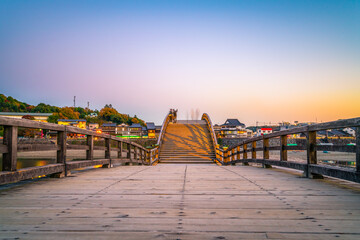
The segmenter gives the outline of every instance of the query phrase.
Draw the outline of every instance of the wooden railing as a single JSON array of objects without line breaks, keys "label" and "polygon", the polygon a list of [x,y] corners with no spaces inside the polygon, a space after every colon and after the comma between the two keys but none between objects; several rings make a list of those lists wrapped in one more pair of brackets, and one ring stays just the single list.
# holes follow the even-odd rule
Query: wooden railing
[{"label": "wooden railing", "polygon": [[[45,175],[67,176],[69,171],[75,169],[100,165],[104,167],[110,167],[114,164],[142,164],[151,165],[154,160],[157,156],[154,157],[154,150],[149,150],[138,144],[113,136],[105,134],[100,134],[93,131],[82,129],[75,127],[39,122],[23,119],[17,119],[5,117],[0,117],[0,126],[4,126],[4,133],[3,142],[0,146],[0,154],[3,154],[2,162],[2,170],[0,173],[0,184],[4,184]],[[49,130],[57,132],[56,144],[49,144],[29,146],[18,145],[18,127],[27,128]],[[42,166],[17,169],[17,153],[24,151],[46,151],[48,150],[54,150],[57,152],[56,157],[56,163]],[[75,149],[86,150],[86,159],[79,161],[66,161],[67,149]],[[86,145],[67,145],[67,134],[77,134],[86,135]],[[94,150],[105,150],[105,159],[94,159]],[[94,146],[94,138],[104,139],[105,146]],[[111,158],[111,151],[117,151],[117,158]],[[125,151],[126,157],[121,156]]]},{"label": "wooden railing", "polygon": [[[264,167],[270,167],[272,165],[295,169],[303,171],[305,176],[310,177],[320,177],[323,175],[356,182],[360,182],[360,118],[349,119],[330,122],[294,128],[289,130],[281,131],[265,135],[251,138],[235,146],[225,150],[217,149],[217,158],[220,163],[224,165],[239,163],[247,164],[251,162],[263,164]],[[321,131],[331,129],[339,129],[349,127],[356,127],[356,145],[316,145],[317,131]],[[324,151],[335,151],[356,153],[355,168],[353,169],[318,164],[317,150]],[[287,146],[287,136],[293,134],[298,134],[302,133],[306,135],[306,146]],[[307,154],[307,158],[306,162],[296,162],[288,161],[288,150],[305,150]],[[270,159],[270,151],[280,151],[280,160],[276,160]],[[269,146],[269,140],[274,138],[279,138],[280,145],[276,146]],[[262,158],[257,158],[257,152],[262,152]],[[257,147],[258,142],[262,143],[262,147]]]},{"label": "wooden railing", "polygon": [[[215,151],[217,157],[219,153],[218,151],[218,147],[217,140],[215,132],[213,128],[213,125],[211,120],[208,114],[204,112],[201,119],[206,121],[208,129],[210,133],[213,145]],[[217,158],[213,160],[216,161],[217,161],[218,157]]]},{"label": "wooden railing", "polygon": [[158,137],[157,144],[157,146],[150,151],[150,155],[149,160],[150,158],[150,163],[151,165],[158,162],[159,160],[159,151],[162,144],[163,140],[166,130],[167,127],[171,119],[171,115],[172,114],[168,113],[165,118],[163,122],[162,127],[160,133]]}]

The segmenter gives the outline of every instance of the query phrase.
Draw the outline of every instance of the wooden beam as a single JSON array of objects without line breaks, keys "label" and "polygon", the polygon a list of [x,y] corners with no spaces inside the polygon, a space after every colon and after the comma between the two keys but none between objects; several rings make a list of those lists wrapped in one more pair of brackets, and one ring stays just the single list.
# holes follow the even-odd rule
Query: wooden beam
[{"label": "wooden beam", "polygon": [[280,148],[281,146],[280,153],[280,160],[283,161],[287,161],[287,135],[283,135],[281,136],[280,137]]},{"label": "wooden beam", "polygon": [[14,126],[4,126],[4,135],[3,142],[7,147],[7,153],[3,153],[3,165],[2,167],[3,171],[16,171],[17,165],[17,143],[18,131],[18,127]]}]

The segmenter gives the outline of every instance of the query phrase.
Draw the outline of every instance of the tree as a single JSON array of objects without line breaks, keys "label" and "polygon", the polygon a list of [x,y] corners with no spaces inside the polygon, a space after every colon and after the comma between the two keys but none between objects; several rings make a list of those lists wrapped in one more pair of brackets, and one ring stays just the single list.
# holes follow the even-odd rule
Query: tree
[{"label": "tree", "polygon": [[57,123],[58,119],[79,119],[80,114],[78,113],[80,112],[75,112],[72,107],[65,107],[58,109],[58,111],[54,113],[50,116],[48,118],[48,122],[55,123]]},{"label": "tree", "polygon": [[100,110],[99,115],[100,118],[107,121],[111,121],[111,117],[114,115],[119,115],[119,114],[116,109],[108,107],[105,106],[104,108]]}]

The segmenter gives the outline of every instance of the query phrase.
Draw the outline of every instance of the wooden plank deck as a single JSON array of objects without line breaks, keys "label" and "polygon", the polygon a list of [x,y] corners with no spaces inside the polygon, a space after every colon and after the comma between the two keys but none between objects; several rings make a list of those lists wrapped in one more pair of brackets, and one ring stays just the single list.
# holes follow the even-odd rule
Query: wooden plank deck
[{"label": "wooden plank deck", "polygon": [[124,166],[108,169],[100,169],[78,172],[69,177],[60,179],[47,178],[32,182],[0,187],[0,239],[182,239],[360,239],[360,188],[358,184],[328,179],[320,180],[301,178],[298,175],[277,169],[267,169],[245,166],[232,166],[220,167],[216,165],[158,165],[154,167],[144,166]]}]

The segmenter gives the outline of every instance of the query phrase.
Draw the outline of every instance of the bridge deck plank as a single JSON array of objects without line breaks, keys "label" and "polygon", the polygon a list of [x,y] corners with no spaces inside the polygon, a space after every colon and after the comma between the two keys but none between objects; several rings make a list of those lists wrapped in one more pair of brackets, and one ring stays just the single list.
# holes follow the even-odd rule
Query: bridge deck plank
[{"label": "bridge deck plank", "polygon": [[60,179],[48,178],[30,182],[0,187],[0,238],[41,239],[87,238],[106,239],[233,239],[326,239],[339,237],[343,239],[358,239],[360,235],[360,185],[331,179],[319,180],[300,178],[297,174],[278,169],[266,169],[242,166],[190,165],[171,165],[143,166],[124,166],[108,169],[98,169],[73,173],[72,177]]}]

